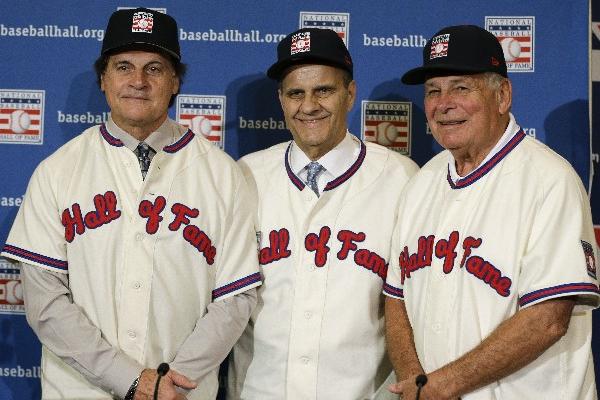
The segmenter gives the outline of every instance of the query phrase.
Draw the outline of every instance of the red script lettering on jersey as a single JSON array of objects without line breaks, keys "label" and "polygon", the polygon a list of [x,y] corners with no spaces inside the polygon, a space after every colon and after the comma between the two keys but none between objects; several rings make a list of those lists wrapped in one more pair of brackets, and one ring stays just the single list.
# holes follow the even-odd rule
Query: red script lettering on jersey
[{"label": "red script lettering on jersey", "polygon": [[323,267],[327,260],[327,255],[330,249],[327,245],[329,239],[331,234],[331,228],[325,226],[320,229],[319,235],[312,233],[308,234],[305,239],[305,246],[306,250],[311,251],[315,251],[315,266],[319,267]]},{"label": "red script lettering on jersey", "polygon": [[94,196],[93,201],[95,210],[89,212],[83,216],[80,205],[75,202],[70,209],[65,209],[62,214],[61,222],[65,229],[65,238],[70,244],[74,239],[76,234],[81,235],[84,233],[86,228],[91,229],[95,229],[112,221],[118,219],[121,215],[121,211],[117,209],[117,199],[115,193],[109,190],[104,194],[98,194]]},{"label": "red script lettering on jersey", "polygon": [[[433,255],[444,261],[442,267],[443,273],[448,274],[453,270],[457,255],[456,248],[459,241],[459,233],[456,231],[450,232],[449,239],[439,239],[436,243],[434,235],[418,237],[417,246],[417,252],[411,254],[407,245],[399,255],[399,263],[401,270],[401,284],[404,284],[405,280],[411,278],[411,273],[423,268],[431,266]],[[466,271],[482,281],[496,291],[499,295],[506,297],[510,295],[510,291],[512,284],[512,280],[508,277],[502,275],[501,271],[490,262],[479,256],[472,255],[472,250],[481,246],[482,239],[469,236],[463,240],[462,246],[463,250],[463,255],[459,265],[460,269],[466,264]]]},{"label": "red script lettering on jersey", "polygon": [[262,266],[290,256],[292,252],[288,249],[289,241],[289,230],[283,228],[278,231],[272,230],[269,234],[269,247],[262,248],[259,252],[259,262]]}]

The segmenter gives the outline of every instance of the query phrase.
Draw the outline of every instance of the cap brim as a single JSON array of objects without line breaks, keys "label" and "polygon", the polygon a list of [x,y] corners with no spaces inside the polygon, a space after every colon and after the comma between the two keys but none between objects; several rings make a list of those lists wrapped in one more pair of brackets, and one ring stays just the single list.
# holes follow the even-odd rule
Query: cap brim
[{"label": "cap brim", "polygon": [[181,59],[180,55],[162,46],[156,44],[143,42],[132,42],[128,43],[124,43],[104,50],[102,54],[133,50],[141,50],[154,52],[155,51],[163,52],[172,56],[177,60],[180,61]]},{"label": "cap brim", "polygon": [[429,77],[436,76],[442,76],[454,73],[458,75],[482,73],[488,71],[487,69],[475,68],[469,68],[464,66],[448,65],[428,65],[430,66],[417,67],[406,72],[401,78],[401,82],[408,85],[412,85],[423,84]]},{"label": "cap brim", "polygon": [[319,64],[328,65],[342,69],[352,73],[351,69],[346,65],[337,61],[332,60],[325,57],[303,57],[302,56],[295,58],[289,58],[283,61],[277,62],[270,67],[267,71],[267,76],[272,79],[277,80],[281,80],[282,76],[286,69],[294,65],[307,64]]}]

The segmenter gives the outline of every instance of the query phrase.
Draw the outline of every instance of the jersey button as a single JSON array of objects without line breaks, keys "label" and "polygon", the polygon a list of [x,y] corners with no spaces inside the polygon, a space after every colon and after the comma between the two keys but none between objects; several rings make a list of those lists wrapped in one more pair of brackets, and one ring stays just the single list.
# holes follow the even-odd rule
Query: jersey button
[{"label": "jersey button", "polygon": [[134,282],[133,287],[135,289],[140,289],[142,285],[141,284],[140,282]]},{"label": "jersey button", "polygon": [[431,325],[432,329],[435,333],[439,333],[441,330],[441,324],[439,323],[435,323]]},{"label": "jersey button", "polygon": [[304,315],[306,319],[310,319],[312,317],[312,313],[308,311],[304,313]]},{"label": "jersey button", "polygon": [[307,193],[305,197],[305,199],[307,202],[311,202],[314,198],[313,194]]},{"label": "jersey button", "polygon": [[129,330],[127,333],[129,337],[129,338],[134,339],[136,338],[136,334],[133,330]]},{"label": "jersey button", "polygon": [[143,234],[139,233],[138,233],[135,235],[135,239],[138,241],[142,241],[144,237],[143,238]]},{"label": "jersey button", "polygon": [[309,364],[310,360],[310,358],[305,356],[300,358],[302,359],[301,360],[302,364],[306,365]]}]

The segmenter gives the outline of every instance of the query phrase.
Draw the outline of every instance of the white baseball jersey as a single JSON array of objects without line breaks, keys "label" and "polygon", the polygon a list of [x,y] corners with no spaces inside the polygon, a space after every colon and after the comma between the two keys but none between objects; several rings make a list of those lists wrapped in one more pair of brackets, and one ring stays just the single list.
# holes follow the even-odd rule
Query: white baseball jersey
[{"label": "white baseball jersey", "polygon": [[370,399],[392,370],[385,356],[383,325],[383,297],[381,293],[389,262],[390,238],[396,216],[399,194],[407,181],[417,170],[416,164],[409,159],[376,144],[360,142],[360,155],[346,172],[328,183],[319,199],[294,173],[287,162],[290,143],[283,143],[244,157],[240,162],[251,183],[255,187],[258,205],[257,224],[261,249],[259,256],[264,282],[259,291],[258,305],[246,330],[234,348],[230,371],[228,396],[232,399]]},{"label": "white baseball jersey", "polygon": [[417,353],[426,372],[431,372],[453,361],[475,347],[504,321],[521,309],[548,299],[566,296],[578,296],[567,334],[532,363],[511,375],[461,398],[465,400],[486,399],[595,399],[596,395],[591,349],[591,313],[588,308],[598,306],[599,293],[594,262],[594,240],[588,199],[579,177],[567,162],[543,144],[524,134],[511,117],[511,122],[499,144],[476,170],[461,179],[453,180],[450,171],[454,161],[449,151],[442,152],[425,165],[407,186],[401,205],[393,241],[392,260],[384,289],[386,295],[404,300],[413,331]]},{"label": "white baseball jersey", "polygon": [[[243,176],[233,160],[205,139],[188,131],[177,141],[156,154],[144,182],[136,156],[102,126],[91,127],[66,144],[39,165],[32,177],[24,200],[2,252],[3,256],[68,275],[73,300],[102,332],[105,339],[144,366],[155,368],[160,362],[173,360],[179,348],[192,331],[210,302],[228,297],[260,284],[260,274],[254,256],[256,252],[247,188]],[[88,383],[79,373],[44,348],[42,364],[42,387],[44,398],[113,399],[110,395]],[[186,396],[189,400],[214,398],[217,391],[217,370],[205,380],[198,383],[198,388]]]}]

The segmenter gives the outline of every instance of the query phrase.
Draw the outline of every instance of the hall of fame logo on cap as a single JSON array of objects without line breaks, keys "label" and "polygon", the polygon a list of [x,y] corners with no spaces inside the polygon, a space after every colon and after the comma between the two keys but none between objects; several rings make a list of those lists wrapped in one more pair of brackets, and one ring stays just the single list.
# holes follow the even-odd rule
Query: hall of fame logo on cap
[{"label": "hall of fame logo on cap", "polygon": [[134,12],[132,19],[132,27],[131,32],[139,32],[152,33],[153,26],[154,22],[153,15],[152,13],[144,12]]},{"label": "hall of fame logo on cap", "polygon": [[311,47],[310,44],[310,32],[299,32],[292,36],[290,52],[291,55],[304,52],[309,52]]},{"label": "hall of fame logo on cap", "polygon": [[6,259],[0,257],[0,314],[25,314],[22,285],[20,279],[20,270],[16,264],[9,263]]},{"label": "hall of fame logo on cap", "polygon": [[197,134],[201,134],[220,148],[224,149],[224,140],[225,134],[224,129],[226,96],[194,95],[181,94],[177,96],[176,117],[178,122],[187,127]]},{"label": "hall of fame logo on cap", "polygon": [[523,17],[507,17],[489,16],[485,18],[485,28],[490,32],[496,36],[502,47],[507,66],[508,72],[534,72],[534,63],[535,21],[535,17],[531,16]]},{"label": "hall of fame logo on cap", "polygon": [[0,143],[27,144],[43,144],[43,131],[45,90],[0,89]]},{"label": "hall of fame logo on cap", "polygon": [[300,16],[299,29],[308,28],[312,28],[331,29],[338,33],[338,34],[348,49],[349,46],[348,42],[349,28],[350,13],[316,12],[300,12]]},{"label": "hall of fame logo on cap", "polygon": [[430,59],[438,58],[447,56],[450,37],[450,34],[442,34],[432,38],[431,48],[430,55]]},{"label": "hall of fame logo on cap", "polygon": [[397,102],[375,101],[363,100],[361,104],[361,116],[362,138],[364,140],[377,143],[405,155],[410,156],[411,144],[411,126],[412,102]]}]

